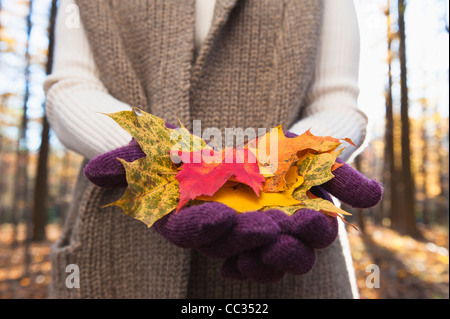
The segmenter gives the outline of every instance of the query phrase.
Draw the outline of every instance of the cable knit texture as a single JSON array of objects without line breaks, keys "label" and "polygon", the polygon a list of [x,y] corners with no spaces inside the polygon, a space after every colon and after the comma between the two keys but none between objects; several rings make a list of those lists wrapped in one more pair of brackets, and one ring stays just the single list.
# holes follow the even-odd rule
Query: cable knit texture
[{"label": "cable knit texture", "polygon": [[[307,91],[313,80],[322,22],[322,0],[259,1],[217,0],[210,30],[198,53],[194,49],[195,1],[138,0],[133,2],[114,0],[95,1],[77,0],[83,25],[86,32],[101,82],[109,95],[127,105],[140,108],[175,124],[179,119],[190,129],[191,119],[201,120],[203,127],[231,128],[238,127],[270,128],[280,124],[288,128],[298,121],[307,103]],[[123,190],[104,190],[90,183],[81,175],[75,191],[75,198],[61,239],[53,246],[51,255],[53,271],[50,297],[76,298],[353,298],[349,276],[340,240],[317,253],[316,267],[304,276],[286,275],[279,283],[261,284],[246,280],[242,281],[221,278],[221,260],[207,257],[193,250],[176,247],[140,222],[128,217],[117,207],[102,207],[116,200],[123,194]],[[65,284],[66,274],[65,269],[68,264],[77,264],[80,269],[80,289],[68,289]],[[237,269],[249,276],[254,276],[251,256],[241,255],[237,261]],[[275,251],[267,251],[264,258],[268,258]],[[64,97],[53,97],[53,102]]]}]

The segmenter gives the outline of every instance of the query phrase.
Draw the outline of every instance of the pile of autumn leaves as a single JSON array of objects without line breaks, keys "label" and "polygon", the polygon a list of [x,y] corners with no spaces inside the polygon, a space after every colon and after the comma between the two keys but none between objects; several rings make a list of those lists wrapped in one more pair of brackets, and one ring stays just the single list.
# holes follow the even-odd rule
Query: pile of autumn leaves
[{"label": "pile of autumn leaves", "polygon": [[[280,127],[274,128],[269,132],[239,147],[225,148],[219,152],[211,152],[212,148],[202,139],[189,133],[186,128],[172,129],[167,128],[163,120],[146,112],[134,110],[107,114],[135,138],[146,156],[130,163],[120,159],[125,168],[128,186],[122,198],[111,204],[121,207],[126,214],[143,222],[150,227],[156,221],[174,210],[177,212],[186,205],[197,205],[209,200],[225,204],[241,213],[260,210],[277,209],[291,215],[301,208],[313,209],[332,216],[347,213],[326,200],[316,197],[309,191],[311,187],[322,184],[333,178],[332,171],[341,166],[335,160],[342,150],[340,139],[313,136],[309,131],[294,138],[287,138]],[[274,134],[276,134],[278,149],[277,163],[268,161],[266,151]],[[197,156],[200,160],[193,160]]]}]

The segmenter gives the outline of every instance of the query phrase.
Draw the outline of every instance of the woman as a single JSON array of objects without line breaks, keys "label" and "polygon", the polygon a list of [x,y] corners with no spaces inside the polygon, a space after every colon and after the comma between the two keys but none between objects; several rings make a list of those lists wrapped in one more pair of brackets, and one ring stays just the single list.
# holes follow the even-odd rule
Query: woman
[{"label": "woman", "polygon": [[[263,1],[249,0],[121,1],[61,0],[57,23],[54,71],[45,82],[48,120],[64,145],[89,159],[128,144],[132,137],[109,118],[98,113],[110,113],[137,107],[173,123],[179,120],[189,129],[193,120],[201,120],[202,127],[239,127],[270,128],[281,124],[297,135],[311,128],[312,134],[351,138],[360,147],[366,135],[367,117],[357,108],[359,48],[358,26],[352,0],[309,0]],[[341,224],[339,238],[329,247],[317,252],[317,264],[310,273],[300,276],[287,275],[278,283],[262,284],[251,281],[226,280],[219,275],[222,261],[208,258],[194,250],[178,248],[141,223],[126,216],[116,207],[100,208],[120,198],[122,190],[108,190],[97,188],[80,175],[71,209],[63,235],[52,249],[53,274],[50,297],[123,298],[356,298],[357,293],[345,230]],[[77,264],[80,270],[80,289],[68,289],[64,284],[67,275],[64,270],[68,264]],[[70,28],[67,24],[66,8],[79,7],[80,27]],[[346,161],[354,150],[348,147],[341,156]]]}]

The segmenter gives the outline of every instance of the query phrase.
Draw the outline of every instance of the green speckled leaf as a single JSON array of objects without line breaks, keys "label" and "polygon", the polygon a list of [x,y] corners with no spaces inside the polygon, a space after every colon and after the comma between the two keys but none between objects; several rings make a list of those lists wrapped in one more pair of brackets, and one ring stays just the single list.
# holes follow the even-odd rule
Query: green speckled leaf
[{"label": "green speckled leaf", "polygon": [[329,201],[321,198],[308,198],[303,201],[305,208],[323,212],[326,213],[336,213],[344,215],[351,215],[351,214],[339,208]]},{"label": "green speckled leaf", "polygon": [[[130,111],[123,111],[115,113],[106,114],[119,124],[124,129],[133,136],[140,146],[144,153],[152,158],[159,158],[160,161],[166,161],[168,167],[170,160],[169,152],[172,146],[177,141],[172,141],[170,137],[172,130],[166,127],[164,120],[149,113],[147,113],[138,109],[134,109]],[[136,114],[136,110],[142,114],[140,115]]]},{"label": "green speckled leaf", "polygon": [[290,206],[275,206],[265,207],[261,210],[264,211],[275,209],[273,210],[279,210],[290,216],[291,216],[300,209],[305,208],[305,206],[303,205],[292,205]]},{"label": "green speckled leaf", "polygon": [[178,145],[178,150],[184,150],[188,152],[192,152],[199,151],[205,148],[209,148],[204,140],[200,137],[193,135],[184,127],[182,123],[180,123],[180,128],[176,130],[172,130],[172,136],[176,141]]},{"label": "green speckled leaf", "polygon": [[301,201],[308,199],[306,193],[311,187],[323,184],[333,178],[334,176],[331,171],[331,169],[341,151],[335,151],[333,152],[328,152],[316,154],[308,152],[299,159],[298,164],[298,174],[304,176],[304,183],[293,192],[293,197]]},{"label": "green speckled leaf", "polygon": [[161,218],[175,209],[178,203],[179,193],[179,186],[174,174],[160,174],[158,167],[159,166],[148,160],[147,156],[131,163],[121,160],[126,170],[128,186],[125,193],[122,198],[108,206],[114,205],[121,207],[126,214],[145,223],[151,228],[154,222]]},{"label": "green speckled leaf", "polygon": [[205,142],[199,138],[193,136],[183,127],[178,130],[168,129],[162,119],[140,110],[138,115],[135,109],[131,111],[124,111],[110,114],[106,114],[133,136],[147,156],[130,163],[120,159],[125,169],[128,186],[122,198],[108,206],[114,205],[121,207],[126,214],[145,223],[150,227],[156,221],[172,211],[177,207],[179,198],[179,183],[176,179],[177,167],[170,158],[170,151],[175,144],[180,144],[183,150],[186,146],[190,152],[197,145],[204,146]]},{"label": "green speckled leaf", "polygon": [[305,198],[300,205],[285,206],[267,207],[263,209],[264,211],[272,209],[276,209],[282,211],[288,215],[291,216],[299,210],[302,209],[309,209],[318,211],[322,212],[326,214],[331,213],[330,215],[334,216],[335,213],[345,215],[351,215],[351,214],[341,209],[330,202],[321,198]]},{"label": "green speckled leaf", "polygon": [[303,155],[296,164],[298,168],[298,175],[304,176],[304,182],[293,191],[293,197],[302,203],[298,205],[270,207],[265,208],[264,210],[273,209],[278,209],[291,216],[300,209],[310,209],[322,212],[333,216],[336,214],[350,215],[349,213],[336,206],[330,201],[315,197],[310,199],[311,194],[308,195],[308,191],[311,187],[320,185],[328,181],[334,177],[331,171],[332,167],[342,150],[342,149],[329,152],[319,153],[313,153],[309,152]]}]

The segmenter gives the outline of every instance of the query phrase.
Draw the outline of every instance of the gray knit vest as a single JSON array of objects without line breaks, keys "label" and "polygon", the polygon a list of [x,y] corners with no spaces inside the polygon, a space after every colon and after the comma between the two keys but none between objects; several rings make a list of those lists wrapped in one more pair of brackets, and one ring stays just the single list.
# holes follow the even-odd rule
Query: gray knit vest
[{"label": "gray knit vest", "polygon": [[[300,119],[306,92],[312,80],[322,18],[322,2],[318,0],[217,0],[210,32],[197,55],[194,48],[195,0],[77,0],[83,25],[86,31],[101,79],[111,95],[124,102],[152,113],[171,123],[178,123],[178,118],[189,129],[193,120],[201,120],[202,127],[233,128],[270,128],[281,124],[286,128]],[[207,258],[193,250],[175,247],[144,224],[127,216],[117,207],[101,207],[120,198],[124,190],[106,190],[95,187],[80,174],[63,234],[51,250],[52,274],[50,297],[57,298],[352,298],[349,279],[339,238],[332,246],[318,252],[317,264],[311,272],[302,276],[287,275],[282,281],[274,284],[264,284],[220,278],[221,260]],[[80,276],[80,288],[67,288],[66,283],[68,264],[77,264]]]}]

